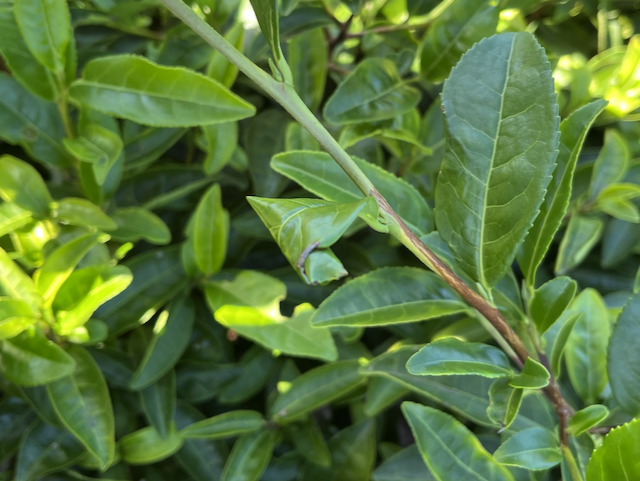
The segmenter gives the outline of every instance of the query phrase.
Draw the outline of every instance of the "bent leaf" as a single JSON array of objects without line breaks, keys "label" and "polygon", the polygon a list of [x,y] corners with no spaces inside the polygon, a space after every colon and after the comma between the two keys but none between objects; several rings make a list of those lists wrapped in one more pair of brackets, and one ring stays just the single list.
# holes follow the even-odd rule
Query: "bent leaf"
[{"label": "bent leaf", "polygon": [[551,327],[573,300],[577,289],[577,283],[573,280],[567,277],[558,277],[549,281],[536,290],[530,304],[529,311],[539,333],[543,334]]},{"label": "bent leaf", "polygon": [[575,413],[570,420],[567,427],[567,432],[574,437],[586,432],[592,428],[595,427],[603,421],[609,416],[609,410],[606,406],[599,404],[595,404],[587,407]]},{"label": "bent leaf", "polygon": [[499,463],[531,470],[545,470],[557,465],[562,461],[562,454],[557,440],[553,434],[547,430],[542,428],[531,428],[517,433],[500,446],[493,456]]},{"label": "bent leaf", "polygon": [[526,389],[541,389],[549,384],[550,375],[546,368],[542,364],[530,357],[528,357],[521,372],[510,381],[510,385],[515,388]]},{"label": "bent leaf", "polygon": [[261,413],[255,411],[243,410],[236,410],[196,422],[186,427],[180,431],[180,435],[186,439],[192,438],[201,439],[219,439],[231,437],[255,431],[263,427],[265,423],[265,421]]},{"label": "bent leaf", "polygon": [[136,465],[145,465],[158,462],[170,456],[176,452],[181,448],[183,441],[176,429],[175,425],[172,425],[168,436],[164,438],[160,437],[154,427],[149,426],[133,432],[122,437],[118,443],[123,461],[129,464]]},{"label": "bent leaf", "polygon": [[53,200],[41,176],[36,169],[29,164],[10,155],[3,155],[0,159],[0,197],[6,202],[10,202],[25,210],[29,211],[37,217],[44,217],[48,216],[50,208],[49,206]]}]

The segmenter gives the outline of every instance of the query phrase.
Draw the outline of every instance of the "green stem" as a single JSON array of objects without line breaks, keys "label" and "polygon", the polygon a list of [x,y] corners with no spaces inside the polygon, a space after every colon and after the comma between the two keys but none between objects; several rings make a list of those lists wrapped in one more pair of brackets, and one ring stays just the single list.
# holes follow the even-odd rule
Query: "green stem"
[{"label": "green stem", "polygon": [[578,465],[569,446],[565,445],[562,448],[563,453],[569,467],[573,481],[584,481]]},{"label": "green stem", "polygon": [[57,105],[62,121],[67,138],[74,138],[74,132],[69,113],[68,98],[68,90],[66,86],[65,75],[63,72],[57,76],[57,87],[58,91],[57,100]]}]

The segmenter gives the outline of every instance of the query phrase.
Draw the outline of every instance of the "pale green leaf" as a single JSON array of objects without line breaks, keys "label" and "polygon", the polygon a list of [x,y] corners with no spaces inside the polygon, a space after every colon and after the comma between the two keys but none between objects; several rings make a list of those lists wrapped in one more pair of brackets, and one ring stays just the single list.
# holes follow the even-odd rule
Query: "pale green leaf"
[{"label": "pale green leaf", "polygon": [[606,406],[599,404],[595,404],[582,409],[574,414],[570,420],[567,427],[567,432],[573,436],[578,436],[597,426],[609,416],[609,410]]},{"label": "pale green leaf", "polygon": [[34,312],[39,311],[42,301],[37,289],[33,281],[10,257],[1,247],[0,250],[0,289],[4,295],[25,301]]},{"label": "pale green leaf", "polygon": [[0,298],[0,340],[15,337],[29,327],[37,322],[36,314],[27,303],[19,299],[4,298]]},{"label": "pale green leaf", "polygon": [[225,167],[230,160],[237,145],[238,137],[238,124],[235,122],[222,123],[209,125],[202,127],[204,135],[203,137],[207,154],[204,160],[204,170],[207,175],[212,175],[217,173]]},{"label": "pale green leaf", "polygon": [[101,230],[108,231],[115,230],[118,226],[110,217],[103,213],[98,206],[88,200],[79,198],[66,198],[61,200],[54,205],[54,216],[65,223],[76,225],[96,227]]}]

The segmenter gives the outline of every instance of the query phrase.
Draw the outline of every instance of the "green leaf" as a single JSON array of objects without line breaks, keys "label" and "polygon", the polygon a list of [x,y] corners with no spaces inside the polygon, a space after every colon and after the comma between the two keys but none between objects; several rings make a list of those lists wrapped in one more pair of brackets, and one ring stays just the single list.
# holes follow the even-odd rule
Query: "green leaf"
[{"label": "green leaf", "polygon": [[42,300],[32,280],[17,264],[13,262],[8,254],[0,247],[0,291],[13,298],[20,299],[26,302],[34,312],[39,311]]},{"label": "green leaf", "polygon": [[0,138],[11,144],[22,146],[29,155],[43,164],[61,168],[72,166],[74,160],[63,147],[62,140],[65,135],[64,129],[56,105],[33,95],[13,78],[0,72],[0,90],[5,93],[0,100]]},{"label": "green leaf", "polygon": [[151,164],[157,160],[183,136],[188,129],[182,128],[155,128],[143,126],[130,121],[124,121],[124,155],[126,159],[126,164],[125,169],[130,170],[141,169]]},{"label": "green leaf", "polygon": [[319,307],[312,320],[313,324],[319,326],[370,326],[421,321],[464,312],[468,309],[457,294],[442,280],[434,274],[425,270],[408,267],[395,267],[378,269],[346,283],[331,294]]},{"label": "green leaf", "polygon": [[82,136],[72,139],[64,139],[63,143],[68,152],[81,161],[92,164],[94,174],[97,183],[101,186],[105,183],[108,173],[123,152],[124,144],[119,134],[108,129],[98,124],[91,124],[82,128]]},{"label": "green leaf", "polygon": [[154,383],[140,391],[140,399],[142,408],[146,418],[149,422],[156,430],[161,438],[166,438],[171,431],[176,409],[176,379],[175,372],[172,370]]},{"label": "green leaf", "polygon": [[245,410],[235,410],[196,422],[186,427],[180,431],[180,435],[185,439],[221,439],[241,435],[259,430],[265,425],[265,421],[261,413],[255,411]]},{"label": "green leaf", "polygon": [[[537,215],[553,171],[558,143],[558,116],[549,64],[543,50],[531,34],[521,32],[496,35],[477,44],[462,58],[445,83],[442,101],[447,123],[447,147],[436,189],[436,219],[440,235],[450,247],[458,263],[473,279],[489,289],[496,285],[511,266],[519,246]],[[510,139],[518,139],[517,145]]]},{"label": "green leaf", "polygon": [[250,399],[264,389],[266,383],[271,379],[274,374],[274,370],[277,366],[276,360],[272,353],[263,349],[257,345],[253,345],[242,357],[238,365],[231,368],[235,370],[235,375],[231,375],[231,379],[224,382],[224,373],[223,376],[223,385],[219,393],[218,399],[221,404],[233,405],[242,403]]},{"label": "green leaf", "polygon": [[150,126],[165,127],[186,127],[233,121],[252,116],[256,112],[254,107],[231,92],[219,83],[201,74],[183,68],[173,67],[162,67],[142,57],[126,55],[100,57],[89,62],[84,69],[82,79],[76,81],[71,85],[70,94],[74,100],[88,105],[95,110]]},{"label": "green leaf", "polygon": [[237,145],[238,137],[238,124],[235,122],[229,122],[203,126],[204,140],[207,154],[204,161],[204,170],[207,175],[212,175],[217,173],[225,167],[230,160]]},{"label": "green leaf", "polygon": [[512,387],[508,378],[502,378],[494,381],[489,390],[490,405],[487,409],[487,414],[490,419],[501,426],[501,430],[505,430],[509,428],[515,419],[517,415],[521,405],[523,394],[523,389]]},{"label": "green leaf", "polygon": [[348,360],[325,365],[310,370],[297,378],[287,386],[285,391],[280,393],[271,407],[270,411],[277,422],[285,422],[296,419],[323,406],[337,399],[363,385],[367,381],[359,372],[360,363],[356,360]]},{"label": "green leaf", "polygon": [[502,444],[494,454],[495,460],[502,464],[519,467],[524,469],[533,470],[545,470],[557,465],[562,461],[562,454],[557,440],[555,436],[547,430],[542,428],[531,428],[517,433]]},{"label": "green leaf", "polygon": [[202,197],[194,214],[194,222],[193,245],[196,262],[201,272],[208,276],[217,272],[222,266],[226,256],[229,227],[229,215],[222,205],[220,186],[215,183]]},{"label": "green leaf", "polygon": [[544,334],[556,321],[562,314],[572,301],[575,295],[577,288],[577,283],[573,280],[567,277],[558,277],[547,282],[540,287],[535,291],[529,307],[529,311],[539,333]]},{"label": "green leaf", "polygon": [[[206,71],[207,76],[219,82],[227,88],[230,88],[234,83],[238,73],[238,68],[226,59],[219,51],[215,50],[212,55]],[[244,43],[245,31],[243,23],[238,22],[225,34],[224,38],[237,49],[242,51]]]},{"label": "green leaf", "polygon": [[598,209],[615,218],[632,223],[640,223],[640,211],[636,205],[632,202],[627,200],[611,200],[598,203]]},{"label": "green leaf", "polygon": [[149,426],[133,432],[122,437],[118,443],[123,462],[134,465],[144,465],[156,463],[170,456],[175,453],[181,448],[183,441],[179,434],[173,424],[167,437],[163,438],[157,432],[154,427]]},{"label": "green leaf", "polygon": [[308,461],[302,469],[301,478],[307,481],[320,481],[329,479],[335,481],[369,481],[376,461],[376,432],[374,420],[366,420],[340,431],[329,440],[328,445],[332,462],[330,467],[322,467]]},{"label": "green leaf", "polygon": [[430,343],[411,357],[407,363],[407,369],[410,374],[419,375],[477,375],[490,378],[510,377],[513,373],[507,357],[502,350],[485,344],[464,342],[456,338],[445,338]]},{"label": "green leaf", "polygon": [[75,267],[88,252],[94,247],[101,237],[101,233],[94,233],[81,236],[59,247],[50,254],[46,259],[43,265],[34,274],[35,285],[44,302],[45,307],[51,306],[57,293],[63,284],[69,277]]},{"label": "green leaf", "polygon": [[126,289],[132,281],[133,277],[129,269],[124,266],[97,265],[75,270],[62,285],[55,298],[52,306],[57,320],[56,331],[62,335],[67,335],[75,329],[85,324],[100,306]]},{"label": "green leaf", "polygon": [[577,160],[591,125],[607,105],[606,101],[599,99],[584,106],[574,112],[560,124],[560,138],[559,151],[556,161],[556,166],[544,200],[540,207],[540,212],[523,243],[522,248],[518,256],[518,263],[525,275],[527,281],[530,286],[534,286],[537,269],[545,256],[554,237],[566,213],[571,195],[573,178]]},{"label": "green leaf", "polygon": [[32,329],[22,333],[11,339],[1,341],[0,349],[1,353],[0,362],[0,371],[7,380],[23,386],[35,386],[49,383],[70,375],[75,370],[76,364],[72,357],[37,330]]},{"label": "green leaf", "polygon": [[192,328],[195,317],[195,310],[192,301],[184,296],[179,296],[170,303],[167,309],[160,314],[154,326],[152,338],[147,346],[143,357],[130,382],[130,389],[137,390],[147,388],[167,374],[177,363],[187,347],[192,332]]},{"label": "green leaf", "polygon": [[114,240],[121,242],[135,242],[142,239],[157,245],[161,245],[168,244],[171,240],[171,233],[165,223],[158,216],[146,209],[139,207],[128,207],[119,209],[112,214],[111,218],[117,225],[117,230],[109,233]]},{"label": "green leaf", "polygon": [[326,120],[333,124],[348,124],[366,121],[370,122],[391,118],[409,111],[417,105],[420,99],[420,92],[414,88],[404,83],[398,73],[395,65],[391,60],[379,58],[368,58],[359,63],[356,67],[338,87],[325,104],[323,114]]},{"label": "green leaf", "polygon": [[0,38],[0,52],[12,74],[20,83],[36,95],[48,101],[53,101],[56,96],[53,84],[53,79],[47,70],[33,57],[24,40],[16,22],[12,6],[9,2],[0,7],[0,31],[4,32]]},{"label": "green leaf", "polygon": [[615,130],[608,128],[605,132],[604,144],[597,158],[592,171],[591,184],[589,190],[589,199],[595,200],[604,188],[613,183],[620,181],[626,173],[630,158],[630,154],[629,149],[623,136]]},{"label": "green leaf", "polygon": [[[288,152],[274,156],[271,164],[273,169],[298,183],[307,190],[324,199],[342,203],[355,201],[362,198],[362,194],[348,176],[328,154],[320,152]],[[368,162],[354,157],[354,161],[398,214],[417,235],[424,235],[433,230],[433,216],[430,208],[423,198],[414,187],[390,173]]]},{"label": "green leaf", "polygon": [[635,360],[638,350],[638,344],[640,340],[640,294],[635,294],[626,305],[615,323],[607,351],[607,369],[612,393],[614,398],[623,410],[634,417],[640,414],[640,386],[637,380],[640,375],[640,367]]},{"label": "green leaf", "polygon": [[248,433],[241,436],[236,442],[225,465],[222,476],[221,481],[258,481],[269,463],[276,444],[277,432],[271,430],[266,429],[253,433]]},{"label": "green leaf", "polygon": [[438,481],[459,481],[466,480],[471,478],[484,481],[513,481],[513,477],[507,469],[496,462],[493,458],[482,446],[476,437],[462,424],[449,415],[435,409],[405,401],[402,405],[402,411],[410,426],[416,442],[424,460],[430,471]]},{"label": "green leaf", "polygon": [[321,271],[322,276],[312,276],[319,266],[326,262],[320,255],[324,252],[332,256],[329,248],[341,237],[359,216],[367,216],[374,219],[378,217],[376,201],[370,196],[355,202],[343,203],[311,199],[267,199],[255,197],[248,197],[248,201],[260,217],[293,267],[297,270],[307,284],[320,284],[348,275],[339,262],[330,266],[326,271]]},{"label": "green leaf", "polygon": [[640,478],[640,465],[637,461],[640,457],[640,419],[636,419],[628,423],[613,429],[605,438],[602,446],[595,451],[589,462],[587,470],[587,481],[607,481],[630,480]]},{"label": "green leaf", "polygon": [[560,245],[558,254],[556,258],[555,271],[558,274],[563,274],[582,263],[582,262],[600,239],[604,225],[602,219],[598,218],[592,218],[574,214],[572,215]]},{"label": "green leaf", "polygon": [[321,151],[319,144],[303,126],[297,122],[292,122],[288,124],[285,135],[285,151],[301,150],[310,151]]},{"label": "green leaf", "polygon": [[33,422],[36,416],[28,404],[17,397],[5,396],[0,404],[0,459],[3,461],[16,453],[22,435],[26,432]]},{"label": "green leaf", "polygon": [[47,392],[57,414],[64,425],[87,449],[94,456],[98,459],[100,468],[104,470],[113,460],[115,456],[115,424],[113,410],[107,385],[98,366],[87,351],[78,346],[73,346],[67,351],[76,363],[76,369],[72,374],[47,385]]},{"label": "green leaf", "polygon": [[404,397],[410,392],[405,386],[391,379],[373,376],[370,380],[367,386],[367,391],[363,410],[366,416],[373,417],[379,414]]},{"label": "green leaf", "polygon": [[332,456],[320,427],[317,421],[312,416],[307,419],[289,424],[286,428],[286,432],[298,452],[307,460],[317,466],[328,468],[332,465]]},{"label": "green leaf", "polygon": [[11,338],[16,336],[32,325],[38,322],[36,315],[27,303],[18,299],[0,298],[0,340]]},{"label": "green leaf", "polygon": [[10,155],[5,155],[0,158],[0,196],[4,201],[13,203],[39,217],[47,217],[49,213],[49,204],[53,201],[45,184],[41,176],[36,169],[27,163]]},{"label": "green leaf", "polygon": [[103,213],[98,206],[88,200],[79,198],[66,198],[61,200],[54,205],[54,214],[56,218],[68,224],[93,227],[106,231],[115,230],[118,226],[110,217]]},{"label": "green leaf", "polygon": [[180,249],[172,246],[167,248],[151,250],[136,256],[123,264],[131,270],[133,277],[133,281],[121,294],[101,306],[95,313],[95,317],[106,322],[113,337],[119,335],[149,321],[158,310],[178,293],[184,286],[186,281],[180,260]]},{"label": "green leaf", "polygon": [[571,312],[584,314],[576,323],[569,336],[565,350],[565,356],[569,377],[574,388],[580,397],[588,404],[594,404],[607,384],[608,380],[606,364],[607,348],[610,332],[610,328],[607,310],[602,298],[596,290],[586,288],[574,301],[571,307]]},{"label": "green leaf", "polygon": [[36,422],[24,434],[20,445],[15,472],[14,481],[31,481],[39,479],[48,474],[60,471],[75,464],[87,455],[82,445],[67,431],[41,422]]},{"label": "green leaf", "polygon": [[586,407],[575,413],[569,421],[567,428],[568,433],[573,436],[578,436],[597,426],[609,416],[609,410],[606,406],[599,404]]},{"label": "green leaf", "polygon": [[9,202],[0,203],[0,237],[17,230],[31,223],[33,219],[30,212],[24,210]]},{"label": "green leaf", "polygon": [[279,21],[279,2],[276,0],[250,0],[260,27],[260,29],[271,49],[274,59],[277,65],[282,56],[280,44]]},{"label": "green leaf", "polygon": [[64,74],[67,57],[67,52],[72,36],[71,22],[67,2],[63,0],[15,0],[14,5],[14,10],[17,22],[25,42],[33,55],[39,62],[49,70],[58,74]]},{"label": "green leaf", "polygon": [[293,77],[295,89],[309,109],[313,111],[318,109],[323,98],[327,74],[328,62],[328,48],[324,30],[320,28],[316,28],[295,36],[288,43],[288,58]]},{"label": "green leaf", "polygon": [[510,385],[515,388],[526,389],[541,389],[549,384],[550,375],[546,368],[542,364],[530,357],[528,357],[521,372],[510,381]]},{"label": "green leaf", "polygon": [[448,77],[452,67],[457,64],[463,54],[477,42],[494,34],[498,25],[500,9],[498,4],[489,0],[481,1],[455,0],[440,14],[429,28],[422,44],[421,63],[421,73],[431,82],[440,82]]},{"label": "green leaf", "polygon": [[435,481],[433,475],[425,468],[425,464],[416,445],[412,445],[399,451],[387,459],[375,469],[371,478],[372,481]]},{"label": "green leaf", "polygon": [[558,377],[561,372],[561,363],[566,345],[573,328],[577,322],[584,314],[582,313],[569,313],[567,316],[566,321],[563,323],[556,336],[551,349],[550,362],[551,371],[554,376]]}]

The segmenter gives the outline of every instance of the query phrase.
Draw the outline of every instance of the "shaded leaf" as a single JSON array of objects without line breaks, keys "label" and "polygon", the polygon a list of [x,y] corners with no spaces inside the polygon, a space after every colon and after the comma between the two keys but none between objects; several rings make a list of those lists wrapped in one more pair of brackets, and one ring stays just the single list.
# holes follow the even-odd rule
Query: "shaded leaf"
[{"label": "shaded leaf", "polygon": [[221,268],[226,256],[229,225],[229,215],[222,205],[220,188],[218,184],[214,184],[202,197],[196,209],[194,217],[193,248],[196,262],[201,272],[208,276],[214,274]]},{"label": "shaded leaf", "polygon": [[65,198],[56,203],[54,207],[55,217],[66,223],[76,225],[95,227],[101,230],[109,231],[117,229],[117,225],[112,219],[102,212],[98,206],[88,200],[79,198]]},{"label": "shaded leaf", "polygon": [[236,442],[225,465],[222,476],[221,481],[255,481],[259,480],[270,461],[276,442],[277,432],[268,429],[264,429],[255,433],[248,433],[241,436]]},{"label": "shaded leaf", "polygon": [[[288,42],[288,58],[296,91],[310,110],[314,111],[320,106],[324,93],[327,74],[328,47],[324,32],[320,27],[295,36]],[[290,151],[299,149],[286,149]]]},{"label": "shaded leaf", "polygon": [[71,139],[64,139],[63,143],[68,152],[81,161],[92,164],[93,171],[98,185],[103,185],[110,170],[117,161],[122,153],[124,145],[120,135],[98,124],[91,124],[82,128],[81,136]]},{"label": "shaded leaf", "polygon": [[169,457],[181,448],[183,441],[179,434],[173,424],[167,437],[162,438],[152,426],[146,427],[126,435],[121,438],[118,443],[122,459],[127,463],[134,465],[145,465],[155,463]]},{"label": "shaded leaf", "polygon": [[528,357],[521,372],[512,379],[509,384],[513,387],[523,389],[541,389],[549,384],[550,375],[546,368],[542,364],[530,357]]},{"label": "shaded leaf", "polygon": [[140,395],[141,405],[146,418],[149,422],[156,430],[161,438],[166,438],[171,431],[176,409],[176,381],[175,372],[172,370],[166,374],[151,385],[140,391]]},{"label": "shaded leaf", "polygon": [[555,272],[558,274],[563,274],[577,266],[583,261],[595,245],[600,239],[604,225],[600,218],[592,218],[579,215],[572,215],[567,228],[561,242],[555,265]]},{"label": "shaded leaf", "polygon": [[493,456],[499,463],[531,470],[546,470],[558,464],[562,461],[562,455],[556,437],[546,429],[540,428],[531,428],[517,433],[500,446]]},{"label": "shaded leaf", "polygon": [[117,225],[117,230],[110,232],[111,237],[115,240],[122,242],[134,242],[143,239],[151,243],[158,245],[168,244],[171,239],[171,234],[167,226],[159,217],[148,210],[140,207],[129,207],[119,209],[112,214],[111,218]]},{"label": "shaded leaf", "polygon": [[187,426],[179,432],[184,439],[216,439],[236,436],[259,430],[264,426],[265,422],[263,416],[259,412],[246,410],[235,410],[196,422]]}]

